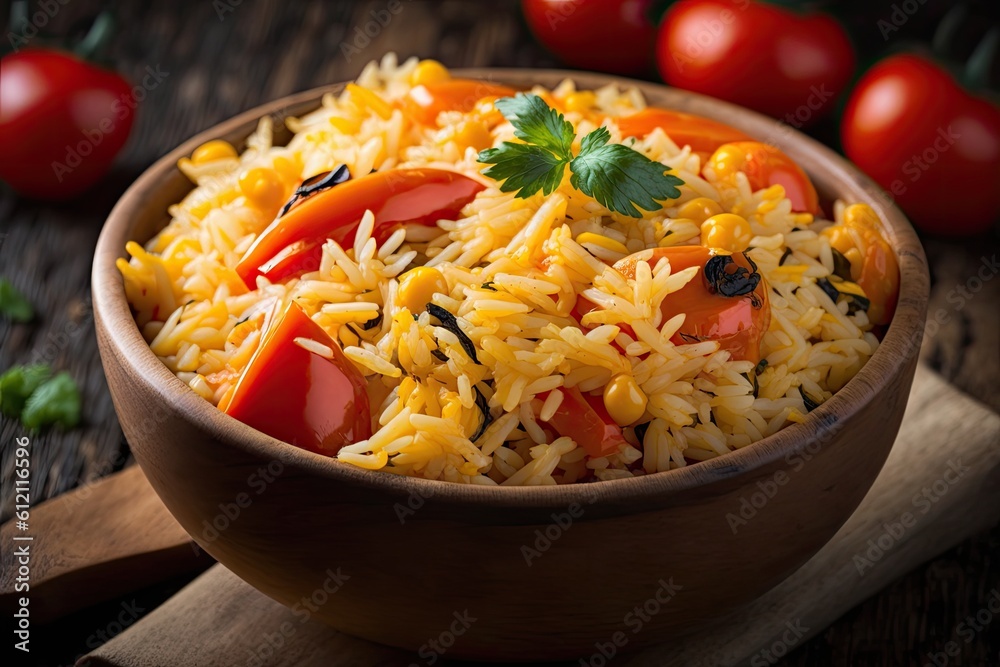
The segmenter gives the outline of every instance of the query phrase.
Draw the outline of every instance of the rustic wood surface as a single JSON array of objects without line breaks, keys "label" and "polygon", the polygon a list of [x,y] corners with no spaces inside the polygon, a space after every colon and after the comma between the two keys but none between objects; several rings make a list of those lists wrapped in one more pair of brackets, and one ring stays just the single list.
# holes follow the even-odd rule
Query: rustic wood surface
[{"label": "rustic wood surface", "polygon": [[[137,83],[151,66],[167,73],[164,81],[144,95],[131,141],[116,170],[95,192],[71,204],[56,207],[21,201],[5,191],[0,197],[0,271],[31,299],[41,315],[33,324],[13,326],[0,320],[0,368],[41,359],[68,370],[83,384],[85,424],[69,433],[52,432],[32,438],[32,499],[35,503],[126,466],[131,458],[120,434],[102,374],[91,324],[88,283],[90,258],[102,221],[117,197],[145,166],[192,134],[256,104],[298,90],[354,76],[363,62],[391,48],[403,55],[433,56],[452,66],[554,66],[559,64],[532,41],[512,0],[490,4],[489,12],[479,2],[404,3],[405,12],[349,61],[339,48],[386,3],[340,1],[307,5],[287,2],[235,2],[121,3],[120,14],[124,26],[111,53],[118,70]],[[897,580],[879,594],[855,608],[779,664],[786,665],[849,664],[857,665],[924,664],[927,652],[941,650],[966,617],[982,609],[990,591],[999,584],[1000,530],[993,528]],[[996,410],[1000,408],[1000,392],[996,391],[1000,351],[1000,285],[993,262],[999,246],[995,235],[963,242],[924,239],[935,283],[930,308],[931,329],[923,351],[925,359],[955,385]],[[998,660],[1000,633],[982,633],[948,664],[992,664]],[[82,0],[62,6],[46,28],[65,33],[104,3]],[[2,479],[11,480],[14,439],[22,433],[19,426],[4,417],[0,429]],[[84,615],[60,629],[60,636],[86,638],[95,625],[94,615]],[[81,647],[54,643],[40,665],[70,660]],[[2,518],[9,518],[13,508],[11,484],[2,488]],[[833,136],[830,125],[817,129],[819,136]]]},{"label": "rustic wood surface", "polygon": [[[31,543],[31,611],[34,622],[46,623],[85,608],[169,579],[175,575],[201,571],[215,562],[196,546],[158,498],[138,466],[131,466],[122,471],[58,496],[32,509],[30,521],[31,535],[38,537]],[[14,549],[5,549],[0,559],[0,608],[5,613],[14,613],[21,593],[17,591],[18,557]],[[12,520],[0,527],[0,544],[16,544],[12,538],[20,533]]]},{"label": "rustic wood surface", "polygon": [[[959,392],[933,372],[922,368],[917,372],[902,428],[887,463],[861,506],[830,543],[790,578],[733,617],[680,642],[657,645],[635,654],[616,656],[615,664],[634,667],[681,665],[688,667],[725,667],[766,662],[769,656],[782,656],[826,627],[836,616],[889,583],[899,571],[908,570],[950,545],[994,524],[1000,517],[1000,446],[995,439],[1000,430],[1000,416]],[[209,663],[217,667],[237,667],[255,655],[262,667],[323,666],[420,664],[426,658],[340,634],[267,598],[218,565],[141,622],[88,656],[94,666],[118,667],[156,663],[169,667],[192,667]],[[914,505],[912,498],[924,487],[934,488],[951,469],[949,489],[933,504]],[[326,604],[337,605],[337,596]],[[999,591],[994,606],[1000,605]]]}]

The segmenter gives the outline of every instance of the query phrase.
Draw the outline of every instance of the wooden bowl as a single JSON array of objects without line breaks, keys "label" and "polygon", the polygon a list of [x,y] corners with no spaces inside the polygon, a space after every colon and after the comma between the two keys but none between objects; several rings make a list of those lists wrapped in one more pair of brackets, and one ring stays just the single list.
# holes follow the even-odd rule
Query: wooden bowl
[{"label": "wooden bowl", "polygon": [[[825,197],[870,203],[884,220],[901,269],[901,290],[897,312],[879,349],[854,379],[801,423],[731,454],[686,468],[630,479],[556,487],[506,488],[456,485],[361,470],[280,442],[221,413],[182,383],[150,351],[132,318],[116,263],[128,239],[145,242],[169,221],[165,210],[193,187],[174,165],[204,141],[220,137],[239,144],[265,115],[298,115],[317,106],[321,95],[342,88],[337,85],[297,94],[253,109],[192,138],[148,169],[114,207],[100,238],[93,267],[93,290],[98,340],[115,407],[135,456],[165,505],[206,551],[256,588],[293,609],[302,620],[317,618],[345,633],[431,655],[433,642],[449,656],[494,660],[586,658],[611,642],[619,651],[670,640],[721,618],[780,582],[822,547],[853,512],[881,469],[899,427],[912,380],[923,329],[928,291],[928,272],[920,243],[903,215],[868,178],[833,151],[777,122],[727,103],[654,84],[627,81],[641,89],[651,103],[715,118],[780,147],[802,165]],[[574,78],[581,87],[596,88],[615,79],[604,75],[539,70],[469,70],[462,75],[526,87]]]}]

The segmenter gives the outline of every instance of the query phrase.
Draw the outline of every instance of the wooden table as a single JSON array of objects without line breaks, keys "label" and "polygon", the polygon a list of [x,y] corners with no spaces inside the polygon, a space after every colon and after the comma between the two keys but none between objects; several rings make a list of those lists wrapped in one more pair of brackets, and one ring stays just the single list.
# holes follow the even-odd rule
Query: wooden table
[{"label": "wooden table", "polygon": [[[115,170],[97,189],[75,202],[55,207],[21,200],[5,190],[0,195],[0,274],[10,279],[36,306],[40,318],[28,326],[0,321],[0,367],[43,360],[68,371],[83,384],[84,425],[68,433],[52,432],[33,438],[31,502],[37,502],[131,464],[128,448],[120,433],[102,373],[91,322],[89,284],[91,254],[104,217],[124,189],[152,161],[194,133],[261,102],[326,83],[353,78],[366,61],[392,48],[401,56],[435,57],[450,66],[558,66],[557,62],[531,39],[514,0],[498,2],[404,2],[403,11],[355,54],[344,55],[341,43],[355,44],[356,30],[387,5],[384,1],[305,3],[224,0],[191,2],[122,4],[122,29],[113,45],[112,57],[118,69],[133,82],[141,82],[148,68],[158,69],[164,80],[143,93],[131,142]],[[1000,528],[992,529],[901,578],[777,664],[785,666],[923,664],[958,635],[962,621],[982,609],[992,590],[1000,586]],[[934,283],[930,311],[932,324],[923,349],[924,359],[957,386],[998,411],[1000,395],[996,388],[1000,359],[1000,283],[994,265],[999,245],[995,234],[963,242],[925,238]],[[184,580],[168,583],[37,630],[29,664],[66,664],[116,629],[119,617],[130,622],[180,588]],[[1000,631],[980,633],[950,664],[1000,664]],[[47,27],[64,32],[102,6],[96,0],[80,0],[61,7]],[[14,439],[23,434],[19,425],[4,417],[0,429],[3,480],[12,479]],[[9,518],[13,510],[12,485],[3,484],[0,520]],[[813,131],[824,139],[836,136],[832,122]]]}]

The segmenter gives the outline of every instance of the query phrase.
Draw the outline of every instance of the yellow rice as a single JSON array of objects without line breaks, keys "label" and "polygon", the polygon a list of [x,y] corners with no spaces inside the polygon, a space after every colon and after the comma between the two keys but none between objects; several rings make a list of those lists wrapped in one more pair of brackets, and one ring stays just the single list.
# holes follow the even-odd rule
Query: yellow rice
[{"label": "yellow rice", "polygon": [[[680,198],[637,220],[613,213],[564,182],[554,194],[519,200],[482,175],[476,149],[463,143],[460,128],[492,110],[488,104],[467,113],[445,112],[444,129],[422,129],[387,104],[406,94],[417,59],[399,63],[391,53],[362,71],[353,90],[325,97],[317,111],[285,121],[295,135],[287,146],[272,146],[271,118],[263,118],[240,157],[180,166],[198,187],[170,209],[171,223],[143,247],[130,242],[131,261],[120,263],[137,322],[155,355],[196,393],[216,404],[234,387],[261,339],[260,319],[276,302],[298,301],[368,380],[375,431],[370,439],[342,448],[338,460],[367,469],[472,484],[546,485],[656,473],[717,457],[774,433],[807,413],[799,388],[818,401],[825,400],[856,373],[879,345],[863,310],[850,316],[814,284],[834,268],[829,242],[817,233],[832,223],[793,212],[780,186],[754,192],[743,173],[730,180],[703,178],[699,157],[657,129],[633,147],[668,166],[685,182]],[[431,166],[460,172],[488,184],[456,220],[441,220],[436,228],[399,231],[379,248],[371,238],[372,220],[367,214],[352,248],[326,242],[320,269],[284,284],[260,283],[248,292],[233,267],[270,220],[241,195],[237,176],[248,167],[268,167],[283,175],[287,196],[300,180],[343,164],[355,175],[398,167]],[[754,398],[752,361],[734,360],[713,341],[676,345],[670,339],[683,323],[683,313],[665,320],[658,304],[696,275],[696,268],[674,273],[666,261],[627,280],[608,265],[625,255],[656,246],[699,244],[699,226],[676,216],[681,204],[696,197],[707,197],[749,220],[754,236],[749,253],[771,288],[771,327],[762,339],[762,357],[768,361]],[[649,399],[642,442],[627,428],[628,447],[606,457],[591,458],[569,437],[548,438],[542,425],[564,398],[562,387],[598,392],[619,374],[631,375]],[[461,353],[457,337],[422,313],[411,313],[396,302],[397,275],[421,263],[440,269],[449,289],[432,300],[454,314],[478,350],[480,366]],[[598,109],[612,115],[631,113],[645,106],[640,92],[610,85],[595,92]],[[468,440],[481,422],[472,387],[478,386],[489,401],[494,420],[475,443]],[[600,306],[578,327],[568,313],[580,294]],[[581,136],[595,127],[577,112],[566,113]],[[512,126],[503,122],[492,132],[493,145],[512,138]],[[576,91],[569,79],[545,94],[561,100]],[[354,325],[382,313],[381,325],[367,331]],[[608,123],[614,142],[622,139],[613,121]],[[615,325],[629,322],[635,339]],[[787,248],[793,252],[783,267],[778,262]],[[298,343],[324,355],[311,340]],[[440,345],[448,361],[431,354]]]}]

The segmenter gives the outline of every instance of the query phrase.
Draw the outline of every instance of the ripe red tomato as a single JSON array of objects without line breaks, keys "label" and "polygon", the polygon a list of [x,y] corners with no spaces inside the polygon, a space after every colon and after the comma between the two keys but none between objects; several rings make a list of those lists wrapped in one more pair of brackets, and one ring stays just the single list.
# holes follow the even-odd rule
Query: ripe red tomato
[{"label": "ripe red tomato", "polygon": [[0,177],[21,194],[41,199],[66,199],[80,194],[104,175],[129,136],[133,121],[135,104],[129,84],[116,73],[96,67],[68,53],[37,49],[26,49],[0,58],[0,133],[4,138],[0,145]]},{"label": "ripe red tomato", "polygon": [[523,10],[530,28],[538,40],[568,64],[577,68],[631,75],[643,74],[652,64],[656,32],[649,16],[649,9],[654,0],[522,0]]},{"label": "ripe red tomato", "polygon": [[855,67],[854,52],[844,29],[830,17],[819,13],[802,14],[774,6],[745,0],[682,0],[668,10],[661,25],[657,45],[657,56],[660,74],[669,84],[736,103],[783,120],[797,128],[809,125],[833,109],[837,97],[847,86]]},{"label": "ripe red tomato", "polygon": [[920,56],[905,54],[888,58],[878,63],[861,78],[848,101],[841,125],[842,142],[846,155],[886,190],[919,228],[926,232],[959,235],[970,235],[988,230],[1000,215],[1000,108],[963,90],[945,70]]}]

